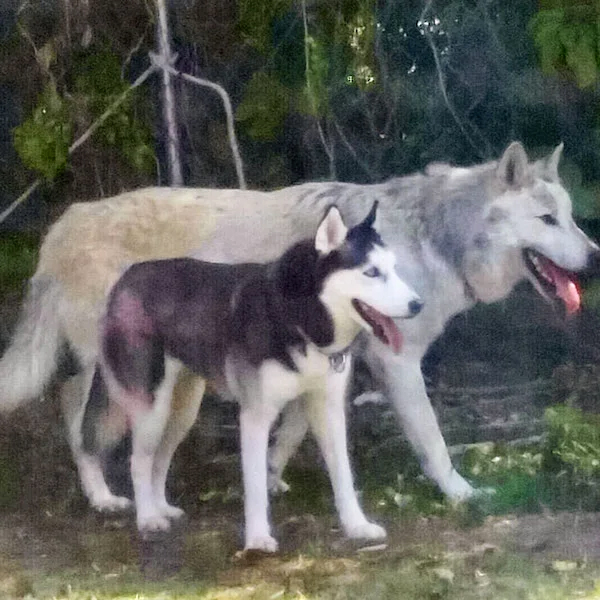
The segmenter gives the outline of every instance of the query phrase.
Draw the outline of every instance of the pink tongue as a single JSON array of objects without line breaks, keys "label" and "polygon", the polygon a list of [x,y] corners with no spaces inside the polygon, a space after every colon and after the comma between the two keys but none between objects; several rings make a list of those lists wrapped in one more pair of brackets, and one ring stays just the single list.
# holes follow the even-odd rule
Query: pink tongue
[{"label": "pink tongue", "polygon": [[392,318],[383,315],[379,312],[378,324],[382,327],[384,339],[396,354],[400,352],[402,344],[402,335]]},{"label": "pink tongue", "polygon": [[577,281],[571,278],[570,274],[549,260],[543,260],[544,270],[551,278],[555,286],[557,296],[563,300],[567,314],[571,315],[579,310],[581,306],[581,298],[578,286]]}]

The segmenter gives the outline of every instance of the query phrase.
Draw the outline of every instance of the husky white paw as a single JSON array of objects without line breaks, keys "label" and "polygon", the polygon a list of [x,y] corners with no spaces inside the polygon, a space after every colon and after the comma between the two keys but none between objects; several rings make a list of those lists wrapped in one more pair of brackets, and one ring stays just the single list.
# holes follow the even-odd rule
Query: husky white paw
[{"label": "husky white paw", "polygon": [[172,520],[177,520],[181,518],[185,515],[185,511],[175,506],[169,504],[165,504],[160,507],[161,514]]},{"label": "husky white paw", "polygon": [[159,514],[153,514],[146,516],[137,518],[137,526],[139,531],[142,535],[157,532],[166,531],[170,531],[171,524],[168,518]]},{"label": "husky white paw", "polygon": [[97,497],[89,501],[94,509],[101,512],[109,513],[124,512],[128,510],[132,507],[133,503],[132,501],[125,497],[113,495],[109,495],[98,498]]},{"label": "husky white paw", "polygon": [[273,537],[269,535],[263,536],[254,536],[246,540],[246,542],[244,550],[247,551],[251,550],[260,551],[268,553],[272,553],[277,552],[278,548],[278,543]]},{"label": "husky white paw", "polygon": [[344,527],[345,532],[347,537],[353,539],[376,540],[380,540],[386,538],[387,534],[384,528],[376,524],[365,521],[365,522],[353,525],[348,527]]}]

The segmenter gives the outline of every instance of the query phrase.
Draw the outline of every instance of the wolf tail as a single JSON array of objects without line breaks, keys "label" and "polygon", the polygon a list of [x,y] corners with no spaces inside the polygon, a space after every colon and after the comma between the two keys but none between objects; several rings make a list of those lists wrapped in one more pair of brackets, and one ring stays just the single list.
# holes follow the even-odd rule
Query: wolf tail
[{"label": "wolf tail", "polygon": [[59,354],[62,344],[60,329],[59,304],[62,296],[59,284],[47,277],[34,276],[30,282],[28,292],[16,330],[8,347],[0,360],[0,413],[11,411],[33,399],[40,396],[57,369]]}]

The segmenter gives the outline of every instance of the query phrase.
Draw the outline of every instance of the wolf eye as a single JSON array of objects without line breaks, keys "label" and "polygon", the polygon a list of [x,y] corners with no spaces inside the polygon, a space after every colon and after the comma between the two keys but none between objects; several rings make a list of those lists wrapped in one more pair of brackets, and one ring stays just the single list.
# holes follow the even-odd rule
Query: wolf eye
[{"label": "wolf eye", "polygon": [[551,214],[545,214],[538,217],[544,224],[551,226],[557,226],[558,224],[558,220]]},{"label": "wolf eye", "polygon": [[374,266],[363,272],[363,274],[368,277],[373,278],[379,277],[381,276],[381,272],[378,268]]}]

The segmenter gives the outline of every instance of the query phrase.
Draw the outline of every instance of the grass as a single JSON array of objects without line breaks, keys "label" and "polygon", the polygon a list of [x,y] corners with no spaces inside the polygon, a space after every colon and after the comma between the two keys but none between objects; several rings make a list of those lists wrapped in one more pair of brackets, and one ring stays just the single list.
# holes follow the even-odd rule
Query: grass
[{"label": "grass", "polygon": [[20,289],[25,281],[33,274],[37,260],[39,241],[39,236],[36,234],[22,233],[11,233],[0,233],[0,287],[3,291]]},{"label": "grass", "polygon": [[[600,598],[600,570],[597,566],[566,561],[557,561],[541,564],[521,556],[494,550],[473,551],[469,553],[441,552],[434,546],[423,547],[407,556],[401,550],[370,556],[323,557],[300,554],[291,557],[265,558],[252,566],[232,561],[216,575],[219,581],[201,580],[189,569],[159,582],[146,581],[136,568],[126,565],[109,568],[97,563],[85,568],[24,575],[21,589],[30,592],[25,597],[31,600],[224,600],[284,599],[327,600],[443,600],[478,600],[482,599],[507,600],[544,600],[580,598]],[[0,577],[0,593],[3,584]]]},{"label": "grass", "polygon": [[[484,445],[471,448],[462,459],[462,470],[481,484],[496,485],[496,492],[485,501],[457,506],[446,502],[423,478],[400,475],[378,488],[374,484],[363,496],[369,512],[385,522],[391,537],[385,550],[365,551],[355,544],[344,543],[341,535],[330,530],[336,524],[327,478],[301,469],[288,473],[293,492],[274,503],[274,518],[281,541],[292,536],[288,522],[298,523],[292,548],[273,556],[245,556],[239,553],[241,506],[236,494],[216,492],[202,502],[203,517],[197,517],[184,529],[179,546],[155,545],[154,550],[166,557],[179,557],[182,568],[174,573],[141,572],[137,539],[127,527],[111,531],[79,524],[71,533],[60,523],[47,530],[47,537],[77,541],[64,567],[27,568],[14,559],[0,562],[0,598],[26,598],[30,600],[434,600],[600,600],[600,561],[560,556],[544,551],[524,552],[501,540],[496,531],[507,517],[492,516],[541,511],[552,490],[538,487],[545,476],[549,487],[551,474],[544,472],[543,446],[520,448],[498,445]],[[312,522],[306,514],[317,515]]]}]

